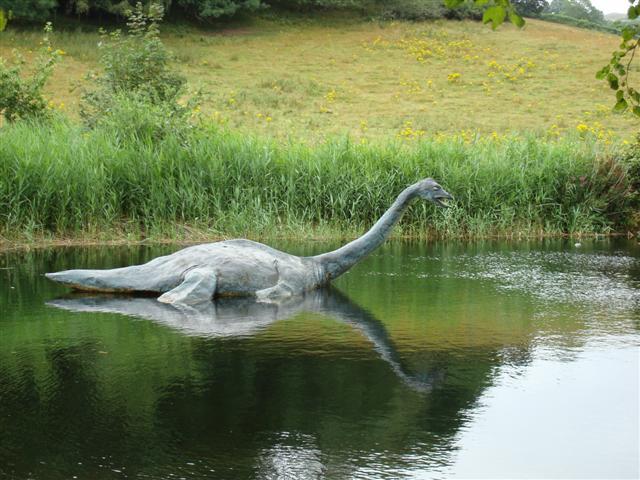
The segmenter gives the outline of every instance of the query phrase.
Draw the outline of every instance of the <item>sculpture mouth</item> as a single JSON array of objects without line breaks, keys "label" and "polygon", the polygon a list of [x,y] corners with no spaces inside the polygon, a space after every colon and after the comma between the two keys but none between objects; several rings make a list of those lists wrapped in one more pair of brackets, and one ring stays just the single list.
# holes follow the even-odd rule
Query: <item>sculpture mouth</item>
[{"label": "sculpture mouth", "polygon": [[434,198],[434,203],[438,206],[442,208],[450,208],[449,201],[453,201],[453,197],[448,194],[444,195],[442,195]]}]

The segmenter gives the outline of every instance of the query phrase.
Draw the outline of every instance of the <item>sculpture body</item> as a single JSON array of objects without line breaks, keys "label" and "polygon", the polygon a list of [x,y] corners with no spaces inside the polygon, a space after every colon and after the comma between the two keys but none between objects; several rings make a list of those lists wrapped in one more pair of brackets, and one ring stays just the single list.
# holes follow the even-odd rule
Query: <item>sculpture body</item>
[{"label": "sculpture body", "polygon": [[82,291],[121,292],[151,292],[162,293],[158,300],[167,303],[197,303],[203,299],[210,300],[215,296],[250,296],[255,295],[265,298],[297,294],[314,288],[322,284],[321,271],[312,259],[290,255],[259,243],[243,239],[225,241],[188,247],[167,256],[159,257],[145,264],[108,270],[71,270],[48,274],[48,278]]},{"label": "sculpture body", "polygon": [[249,240],[231,240],[189,247],[167,256],[159,257],[145,264],[108,270],[72,270],[45,274],[48,278],[76,289],[86,291],[117,292],[151,292],[160,293],[158,300],[165,303],[195,304],[210,301],[213,297],[236,296],[255,296],[262,300],[297,295],[327,284],[357,263],[383,243],[412,200],[417,197],[429,200],[440,206],[446,205],[441,201],[452,197],[431,179],[426,179],[405,189],[387,211],[365,235],[332,252],[310,257],[298,257]]}]

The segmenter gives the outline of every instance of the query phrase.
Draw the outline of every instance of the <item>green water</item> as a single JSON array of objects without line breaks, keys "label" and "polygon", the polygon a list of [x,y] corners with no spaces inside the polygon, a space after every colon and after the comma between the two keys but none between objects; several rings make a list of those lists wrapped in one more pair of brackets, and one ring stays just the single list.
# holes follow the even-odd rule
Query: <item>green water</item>
[{"label": "green water", "polygon": [[[276,306],[229,300],[198,311],[179,311],[148,298],[75,295],[41,277],[44,272],[72,268],[108,268],[139,263],[176,250],[176,246],[54,249],[0,254],[0,478],[26,479],[197,478],[241,479],[462,478],[638,478],[639,445],[640,245],[634,240],[593,240],[526,243],[389,243],[336,282],[334,288]],[[278,247],[297,254],[316,254],[334,245],[281,243]]]}]

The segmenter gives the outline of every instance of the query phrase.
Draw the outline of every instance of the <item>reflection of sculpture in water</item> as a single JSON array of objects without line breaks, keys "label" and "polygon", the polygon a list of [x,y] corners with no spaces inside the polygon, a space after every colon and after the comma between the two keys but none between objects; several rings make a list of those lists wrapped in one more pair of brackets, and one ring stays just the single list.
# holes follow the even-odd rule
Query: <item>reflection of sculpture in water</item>
[{"label": "reflection of sculpture in water", "polygon": [[303,312],[317,313],[329,316],[356,329],[370,341],[381,358],[390,365],[395,374],[407,385],[416,391],[427,392],[433,388],[434,382],[441,379],[433,375],[423,378],[407,373],[400,356],[383,323],[333,287],[317,290],[276,302],[259,302],[251,298],[224,298],[194,306],[181,304],[167,305],[158,302],[153,298],[145,298],[126,296],[73,296],[50,301],[48,305],[76,312],[96,312],[115,313],[147,319],[168,326],[188,335],[207,337],[233,337],[254,335],[274,322],[292,317]]},{"label": "reflection of sculpture in water", "polygon": [[247,240],[231,240],[189,247],[167,256],[157,258],[145,264],[109,270],[72,270],[45,274],[50,279],[82,291],[125,292],[143,291],[163,294],[157,299],[165,303],[195,304],[210,301],[213,297],[236,296],[255,296],[262,300],[296,295],[325,285],[349,269],[382,244],[413,199],[422,198],[444,207],[444,201],[453,198],[432,179],[425,179],[405,189],[386,212],[366,234],[334,251],[311,257],[300,257],[288,254],[259,243]]}]

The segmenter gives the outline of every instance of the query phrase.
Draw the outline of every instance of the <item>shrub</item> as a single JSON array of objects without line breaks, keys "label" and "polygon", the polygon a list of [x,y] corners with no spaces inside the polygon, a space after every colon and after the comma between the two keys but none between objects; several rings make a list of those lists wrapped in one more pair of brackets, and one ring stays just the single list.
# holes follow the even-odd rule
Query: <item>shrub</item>
[{"label": "shrub", "polygon": [[441,0],[392,0],[381,2],[383,10],[382,14],[383,18],[410,20],[422,20],[442,18],[446,10]]},{"label": "shrub", "polygon": [[141,137],[148,138],[162,136],[170,125],[176,129],[179,125],[186,128],[197,98],[186,101],[184,105],[178,102],[185,92],[186,79],[170,67],[171,55],[159,38],[159,25],[163,17],[163,7],[158,4],[150,4],[147,13],[139,2],[133,11],[128,12],[127,33],[123,34],[118,30],[109,34],[103,32],[102,39],[98,46],[101,52],[100,62],[104,71],[100,75],[90,74],[88,79],[97,88],[83,92],[80,115],[90,129],[99,124],[107,124],[112,129],[119,128],[127,135],[145,132]]},{"label": "shrub", "polygon": [[483,8],[476,5],[472,3],[465,3],[457,7],[447,9],[444,16],[449,19],[453,19],[462,20],[464,19],[481,20],[483,15]]},{"label": "shrub", "polygon": [[199,19],[207,20],[213,18],[217,18],[223,16],[230,16],[242,11],[254,11],[259,9],[265,5],[259,0],[178,0],[177,4],[187,12]]},{"label": "shrub", "polygon": [[630,180],[629,185],[627,208],[626,211],[622,209],[618,214],[629,219],[627,223],[629,229],[633,229],[640,236],[640,134],[637,135],[635,143],[631,145],[623,159],[624,164],[626,164],[627,172],[627,176]]},{"label": "shrub", "polygon": [[563,14],[547,13],[543,12],[539,18],[546,21],[558,23],[592,30],[596,30],[610,33],[619,34],[621,29],[613,24],[599,23],[595,23],[591,21],[583,19],[577,19]]},{"label": "shrub", "polygon": [[0,57],[0,112],[9,123],[24,118],[45,117],[50,113],[47,100],[43,97],[43,88],[50,77],[56,64],[64,52],[60,50],[53,50],[49,38],[52,28],[51,23],[49,22],[45,25],[41,51],[33,65],[31,75],[23,75],[23,68],[26,63],[25,59],[14,50],[13,59],[11,63]]}]

